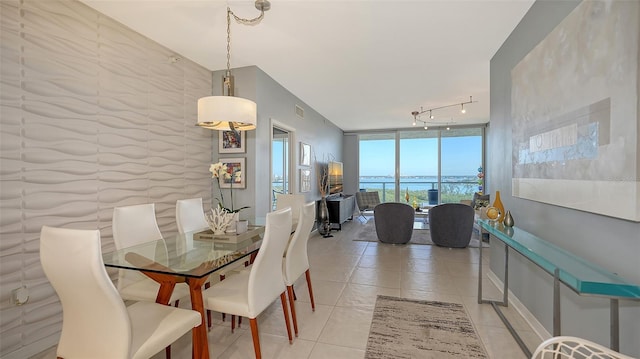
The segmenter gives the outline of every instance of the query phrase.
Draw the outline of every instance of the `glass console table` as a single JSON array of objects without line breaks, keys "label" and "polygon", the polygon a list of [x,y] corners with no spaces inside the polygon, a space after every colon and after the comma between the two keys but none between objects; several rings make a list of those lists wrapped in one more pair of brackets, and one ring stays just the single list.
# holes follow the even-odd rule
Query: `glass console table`
[{"label": "glass console table", "polygon": [[508,257],[510,248],[514,250],[554,277],[553,292],[553,336],[561,336],[560,282],[579,295],[586,295],[610,298],[610,348],[619,351],[619,299],[640,300],[640,285],[628,282],[619,276],[581,258],[530,233],[516,227],[506,227],[501,224],[497,224],[485,219],[481,219],[477,221],[482,233],[486,233],[505,244],[505,250],[503,296],[502,302],[482,299],[482,246],[480,246],[479,276],[478,289],[478,303],[486,303],[491,304],[514,338],[529,358],[531,353],[497,306],[508,306]]}]

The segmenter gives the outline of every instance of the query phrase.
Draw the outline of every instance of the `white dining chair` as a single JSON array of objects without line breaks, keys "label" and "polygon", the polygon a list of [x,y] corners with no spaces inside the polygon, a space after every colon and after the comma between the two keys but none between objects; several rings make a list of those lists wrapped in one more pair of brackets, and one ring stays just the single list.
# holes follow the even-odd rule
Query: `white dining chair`
[{"label": "white dining chair", "polygon": [[[205,218],[203,209],[202,198],[194,198],[190,199],[176,200],[176,221],[179,233],[184,235],[185,233],[199,231],[209,230],[209,226]],[[193,247],[193,235],[189,235],[182,237],[183,241],[176,242],[181,247],[177,248],[179,253],[184,253]],[[211,311],[207,309],[207,323],[209,329],[212,325]],[[225,279],[229,271],[226,270],[218,272],[220,281]],[[211,280],[204,283],[205,289],[211,287]],[[222,313],[222,322],[226,319],[225,313]],[[234,327],[235,322],[231,324]]]},{"label": "white dining chair", "polygon": [[557,336],[546,340],[541,343],[533,354],[531,358],[536,359],[600,359],[604,358],[611,359],[635,359],[631,357],[624,355],[604,346],[585,339],[571,336]]},{"label": "white dining chair", "polygon": [[312,311],[315,311],[315,305],[310,275],[307,247],[309,237],[315,221],[315,211],[316,209],[315,202],[310,202],[300,208],[299,221],[295,231],[289,241],[285,256],[283,260],[283,272],[292,316],[295,336],[298,336],[297,318],[294,300],[295,296],[293,286],[296,280],[305,274],[311,303]]},{"label": "white dining chair", "polygon": [[235,274],[203,291],[204,304],[206,309],[249,318],[256,359],[261,358],[261,351],[256,317],[280,296],[290,344],[292,341],[292,337],[288,309],[286,303],[285,286],[282,267],[283,255],[288,242],[291,229],[291,208],[267,213],[265,231],[261,246],[250,270]]},{"label": "white dining chair", "polygon": [[305,196],[301,194],[278,194],[276,198],[276,210],[284,209],[288,207],[292,209],[292,228],[298,224],[300,214],[300,210],[305,204]]},{"label": "white dining chair", "polygon": [[[158,227],[155,215],[155,205],[151,203],[138,205],[119,207],[114,208],[112,220],[112,227],[115,246],[117,250],[156,240],[162,239],[162,235]],[[118,275],[117,288],[123,299],[137,301],[155,301],[161,285],[138,271],[123,269],[119,269]],[[189,295],[189,286],[185,283],[177,283],[170,298],[169,303],[179,304],[178,300]],[[152,253],[137,253],[151,259],[157,258],[157,251],[167,252],[167,247],[162,248],[155,248]]]},{"label": "white dining chair", "polygon": [[176,200],[176,220],[178,231],[182,234],[188,232],[207,230],[209,227],[204,215],[204,212],[202,198],[193,198],[189,199]]},{"label": "white dining chair", "polygon": [[83,358],[108,359],[117,358],[150,358],[201,323],[201,315],[196,311],[172,307],[151,302],[137,302],[127,307],[108,276],[102,258],[99,230],[81,230],[57,228],[44,226],[41,231],[40,242],[40,259],[44,272],[60,299],[63,311],[62,331],[56,351],[57,357],[66,359]]}]

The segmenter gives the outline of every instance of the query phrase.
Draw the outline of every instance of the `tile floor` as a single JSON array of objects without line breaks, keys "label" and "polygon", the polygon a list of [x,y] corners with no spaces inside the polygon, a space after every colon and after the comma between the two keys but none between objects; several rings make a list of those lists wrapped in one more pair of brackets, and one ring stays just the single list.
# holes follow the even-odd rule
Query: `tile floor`
[{"label": "tile floor", "polygon": [[[488,305],[477,305],[477,283],[479,252],[478,248],[450,249],[427,245],[389,245],[380,243],[353,241],[351,235],[361,224],[362,218],[343,224],[342,231],[332,231],[333,238],[324,238],[315,233],[309,241],[309,253],[316,310],[312,313],[304,275],[296,284],[299,336],[289,345],[280,302],[276,302],[258,318],[263,358],[271,359],[300,358],[319,359],[323,358],[356,359],[364,357],[375,301],[378,294],[426,300],[437,300],[459,303],[464,305],[488,353],[490,358],[526,358],[493,309]],[[231,334],[229,322],[221,322],[221,315],[214,315],[215,323],[209,334],[210,358],[254,358],[253,349],[248,320],[243,321],[243,326]],[[541,341],[513,308],[504,308],[504,312],[532,352]],[[191,337],[187,334],[172,345],[172,359],[191,359]],[[486,278],[483,282],[485,297],[500,299],[502,294]],[[55,348],[35,357],[41,359],[55,358]],[[488,272],[489,250],[483,252],[484,272]],[[165,359],[163,352],[156,355],[154,359]]]}]

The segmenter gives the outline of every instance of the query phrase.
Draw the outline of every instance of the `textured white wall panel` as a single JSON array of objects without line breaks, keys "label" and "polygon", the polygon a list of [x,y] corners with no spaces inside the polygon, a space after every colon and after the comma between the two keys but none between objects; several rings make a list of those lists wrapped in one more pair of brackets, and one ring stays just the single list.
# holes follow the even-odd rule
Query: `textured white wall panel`
[{"label": "textured white wall panel", "polygon": [[[176,54],[76,1],[2,0],[1,5],[0,132],[0,279],[0,356],[28,356],[56,342],[61,326],[61,307],[56,295],[43,273],[39,259],[39,233],[43,225],[101,230],[103,251],[114,249],[111,227],[112,207],[155,202],[161,232],[169,234],[175,230],[175,201],[182,198],[203,197],[206,208],[210,207],[212,184],[208,168],[212,160],[212,132],[195,126],[197,98],[211,94],[211,73],[186,59],[171,64],[169,57]],[[16,307],[10,302],[11,290],[23,285],[29,289],[30,299],[26,305]]]}]

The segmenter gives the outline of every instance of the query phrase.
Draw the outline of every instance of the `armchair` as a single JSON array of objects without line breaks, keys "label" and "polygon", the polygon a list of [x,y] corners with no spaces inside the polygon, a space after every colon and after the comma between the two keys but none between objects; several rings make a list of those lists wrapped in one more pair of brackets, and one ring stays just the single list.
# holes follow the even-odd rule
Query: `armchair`
[{"label": "armchair", "polygon": [[356,201],[359,211],[359,215],[365,218],[364,213],[366,211],[371,212],[377,205],[381,203],[379,198],[379,194],[376,190],[375,192],[356,192],[355,197],[356,195]]}]

